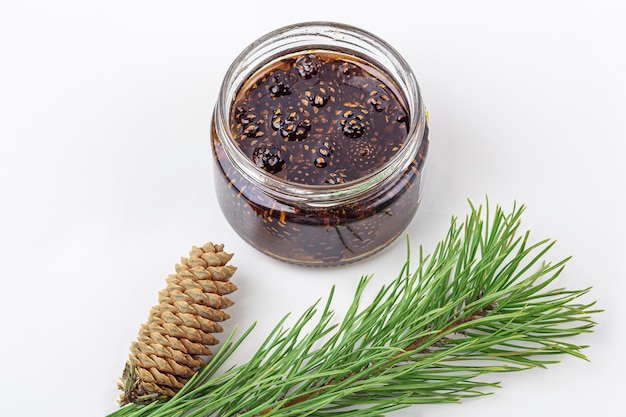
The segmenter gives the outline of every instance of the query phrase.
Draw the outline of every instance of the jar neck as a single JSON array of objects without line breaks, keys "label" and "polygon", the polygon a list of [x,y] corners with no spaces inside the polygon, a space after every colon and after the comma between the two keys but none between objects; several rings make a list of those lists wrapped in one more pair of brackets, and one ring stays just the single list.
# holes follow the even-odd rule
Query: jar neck
[{"label": "jar neck", "polygon": [[[387,43],[375,36],[360,29],[340,24],[321,22],[313,22],[281,28],[268,34],[248,46],[234,61],[228,70],[223,81],[214,111],[213,122],[217,136],[221,142],[226,156],[244,178],[264,192],[284,201],[315,207],[330,207],[355,201],[377,192],[410,165],[423,139],[426,122],[426,117],[418,84],[411,69],[404,59]],[[407,108],[409,128],[404,145],[383,166],[369,174],[342,184],[310,185],[287,181],[276,177],[259,168],[238,146],[229,127],[230,112],[235,96],[246,80],[261,67],[283,55],[315,49],[354,55],[377,66],[394,81]]]}]

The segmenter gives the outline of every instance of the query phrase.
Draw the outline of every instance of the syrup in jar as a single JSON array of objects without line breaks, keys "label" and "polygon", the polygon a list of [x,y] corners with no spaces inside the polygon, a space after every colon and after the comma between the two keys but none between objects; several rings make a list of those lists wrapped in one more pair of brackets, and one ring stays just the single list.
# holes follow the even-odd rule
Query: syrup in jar
[{"label": "syrup in jar", "polygon": [[219,202],[225,217],[241,237],[260,251],[284,261],[306,266],[335,266],[363,259],[384,248],[405,230],[417,210],[422,190],[422,174],[429,143],[427,119],[417,84],[404,60],[381,40],[370,34],[348,26],[325,23],[311,23],[284,28],[266,36],[246,50],[232,66],[221,89],[212,124],[212,140],[216,171],[215,182]]}]

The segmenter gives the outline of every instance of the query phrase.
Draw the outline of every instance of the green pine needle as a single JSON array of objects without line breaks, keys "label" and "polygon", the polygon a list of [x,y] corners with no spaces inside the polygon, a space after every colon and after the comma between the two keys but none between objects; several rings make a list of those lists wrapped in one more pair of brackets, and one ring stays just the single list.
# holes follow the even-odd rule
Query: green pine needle
[{"label": "green pine needle", "polygon": [[581,304],[578,300],[589,291],[552,288],[568,259],[548,264],[542,260],[555,242],[546,240],[530,244],[528,232],[517,235],[523,207],[515,207],[508,215],[499,206],[490,218],[488,205],[476,208],[470,204],[472,213],[460,224],[454,218],[445,239],[438,244],[430,256],[425,257],[420,247],[417,270],[411,272],[408,259],[397,278],[381,289],[369,306],[360,307],[362,296],[371,278],[367,276],[360,280],[352,302],[342,321],[337,322],[331,307],[334,287],[325,304],[315,303],[290,327],[285,327],[288,316],[280,321],[248,363],[225,370],[220,369],[252,330],[253,325],[236,342],[232,333],[212,360],[168,402],[143,405],[129,404],[108,417],[239,416],[382,416],[391,411],[417,404],[448,402],[489,394],[499,384],[485,381],[484,375],[546,366],[558,362],[559,355],[567,354],[586,359],[581,350],[586,347],[565,340],[592,331],[595,324],[591,319],[594,303]]}]

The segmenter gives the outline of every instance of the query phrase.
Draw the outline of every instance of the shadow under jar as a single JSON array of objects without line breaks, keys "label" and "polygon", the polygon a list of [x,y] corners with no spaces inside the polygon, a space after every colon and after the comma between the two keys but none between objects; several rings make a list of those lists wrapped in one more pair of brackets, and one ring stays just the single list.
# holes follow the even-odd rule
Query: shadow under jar
[{"label": "shadow under jar", "polygon": [[429,142],[428,119],[417,82],[410,67],[392,47],[372,34],[351,26],[324,22],[312,22],[280,28],[255,41],[237,57],[227,72],[219,93],[212,120],[212,146],[215,159],[215,186],[220,206],[228,222],[241,237],[261,252],[286,262],[307,266],[336,266],[360,260],[384,248],[405,230],[418,208],[423,184],[423,170]]}]

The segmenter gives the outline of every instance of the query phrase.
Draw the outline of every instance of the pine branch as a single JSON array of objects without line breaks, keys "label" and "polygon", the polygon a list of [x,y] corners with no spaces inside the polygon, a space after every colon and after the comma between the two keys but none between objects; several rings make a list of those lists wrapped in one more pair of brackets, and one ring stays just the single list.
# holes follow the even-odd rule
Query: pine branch
[{"label": "pine branch", "polygon": [[362,297],[372,277],[362,277],[344,319],[336,323],[331,306],[334,288],[324,305],[314,304],[290,327],[285,327],[288,316],[281,320],[248,363],[221,372],[222,366],[253,329],[249,330],[236,342],[232,334],[209,364],[191,379],[176,396],[165,403],[154,403],[147,406],[128,405],[109,417],[204,416],[381,416],[393,410],[416,404],[458,401],[465,398],[489,394],[499,384],[484,381],[484,375],[546,366],[558,362],[559,355],[567,354],[586,359],[581,350],[586,347],[565,340],[592,331],[595,324],[591,319],[594,303],[581,304],[579,300],[590,290],[569,290],[553,287],[568,259],[553,264],[542,261],[555,242],[545,240],[530,245],[528,232],[517,235],[523,207],[513,209],[508,215],[498,206],[491,219],[487,204],[485,210],[471,206],[471,214],[460,225],[454,218],[445,239],[438,244],[430,256],[425,256],[420,248],[417,268],[413,273],[408,260],[395,280],[381,289],[370,304],[361,308]]}]

